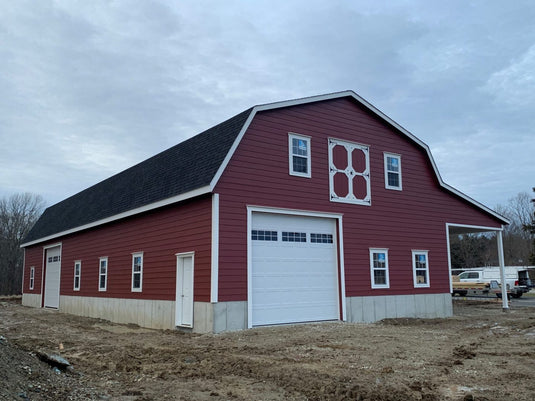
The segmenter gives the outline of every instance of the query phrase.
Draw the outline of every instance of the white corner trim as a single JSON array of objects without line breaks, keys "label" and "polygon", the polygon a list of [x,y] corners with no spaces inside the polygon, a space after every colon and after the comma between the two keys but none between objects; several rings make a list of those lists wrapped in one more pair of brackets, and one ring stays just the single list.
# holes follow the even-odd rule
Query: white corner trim
[{"label": "white corner trim", "polygon": [[342,321],[347,321],[346,305],[345,278],[344,255],[343,229],[343,220],[342,215],[337,217],[339,242],[338,247],[339,266],[340,270],[340,284],[339,282],[340,290],[340,302],[342,306]]},{"label": "white corner trim", "polygon": [[211,245],[211,288],[210,303],[218,303],[218,283],[219,261],[219,194],[215,193],[212,196],[212,222]]},{"label": "white corner trim", "polygon": [[194,190],[159,201],[112,216],[80,226],[57,233],[32,241],[25,243],[20,246],[22,248],[26,247],[57,238],[80,231],[98,226],[138,214],[162,207],[185,200],[211,192],[209,186],[205,186]]},{"label": "white corner trim", "polygon": [[505,217],[447,184],[443,181],[431,152],[429,146],[406,129],[386,115],[370,103],[351,90],[321,95],[260,105],[254,107],[229,151],[210,184],[210,190],[213,191],[244,135],[257,112],[274,109],[299,105],[328,100],[346,97],[352,97],[352,98],[399,131],[425,150],[433,168],[434,172],[441,187],[493,216],[504,223],[511,223]]},{"label": "white corner trim", "polygon": [[250,233],[252,226],[252,214],[253,210],[249,207],[247,207],[247,328],[252,328],[253,305],[252,290],[253,287],[252,282],[252,242]]}]

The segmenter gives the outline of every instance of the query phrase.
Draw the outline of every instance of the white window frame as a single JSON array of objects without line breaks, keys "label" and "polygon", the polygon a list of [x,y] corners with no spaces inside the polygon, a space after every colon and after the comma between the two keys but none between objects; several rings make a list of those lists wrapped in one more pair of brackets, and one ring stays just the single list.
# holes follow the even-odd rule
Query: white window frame
[{"label": "white window frame", "polygon": [[[108,265],[108,257],[100,257],[99,260],[98,280],[98,284],[99,292],[102,292],[107,291],[107,285]],[[105,271],[103,274],[101,271],[102,266],[102,262],[105,262]],[[104,282],[104,287],[101,286],[101,278],[103,275],[105,279]]]},{"label": "white window frame", "polygon": [[[289,148],[289,174],[295,176],[309,178],[311,178],[311,137],[293,133],[288,133],[289,142],[288,140]],[[306,142],[307,148],[307,153],[306,157],[302,155],[294,154],[293,151],[293,139],[302,140]],[[294,171],[293,158],[295,156],[307,159],[307,171],[306,173]]]},{"label": "white window frame", "polygon": [[[369,248],[370,262],[371,286],[372,289],[385,289],[389,288],[389,269],[388,248]],[[373,258],[374,254],[381,254],[385,253],[385,268],[375,267]],[[385,284],[375,284],[375,276],[374,274],[375,270],[381,271],[385,270],[385,276],[386,280]]]},{"label": "white window frame", "polygon": [[[386,189],[402,191],[402,180],[401,159],[401,155],[393,153],[384,152],[384,167],[385,187]],[[398,174],[399,180],[399,186],[389,185],[388,175],[389,173]],[[393,158],[398,160],[398,171],[392,171],[388,169],[388,158]]]},{"label": "white window frame", "polygon": [[[329,170],[330,201],[335,202],[355,204],[367,206],[371,206],[371,188],[370,165],[370,146],[333,138],[329,138],[328,144]],[[347,152],[348,164],[345,170],[338,169],[334,163],[333,156],[333,151],[336,146],[341,146],[345,148]],[[343,197],[335,193],[334,186],[334,176],[338,173],[346,174],[348,181],[348,194]],[[365,156],[365,162],[366,166],[364,172],[358,172],[353,168],[352,157],[352,152],[357,149],[363,152]],[[366,181],[366,196],[362,199],[355,197],[353,189],[353,180],[355,176],[360,176]]]},{"label": "white window frame", "polygon": [[[143,252],[135,252],[137,253],[132,253],[132,270],[131,291],[134,292],[142,292],[143,274]],[[140,258],[140,268],[139,272],[135,272],[135,262],[136,258]],[[134,286],[134,278],[138,273],[139,275],[139,288],[135,287]]]},{"label": "white window frame", "polygon": [[29,290],[34,290],[35,278],[35,267],[33,266],[31,267],[30,268],[29,285]]},{"label": "white window frame", "polygon": [[[74,262],[74,266],[73,289],[75,291],[79,291],[81,286],[81,262],[82,261],[78,260]],[[77,265],[78,267],[78,275],[77,272]],[[77,277],[78,279],[78,286],[77,283]],[[100,266],[99,264],[99,268],[100,270]]]},{"label": "white window frame", "polygon": [[[417,288],[426,288],[430,287],[429,264],[429,251],[425,250],[412,250],[413,277],[414,287]],[[425,255],[425,269],[416,266],[416,255]],[[417,276],[417,270],[425,270],[426,274],[426,283],[418,283]]]}]

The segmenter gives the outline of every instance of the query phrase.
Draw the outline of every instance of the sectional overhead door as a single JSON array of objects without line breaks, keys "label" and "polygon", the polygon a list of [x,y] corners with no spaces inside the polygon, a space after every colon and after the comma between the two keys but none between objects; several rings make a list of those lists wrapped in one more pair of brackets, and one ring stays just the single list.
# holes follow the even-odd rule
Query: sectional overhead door
[{"label": "sectional overhead door", "polygon": [[294,215],[253,212],[250,234],[251,262],[251,276],[252,326],[286,323],[331,320],[340,319],[337,266],[336,223],[334,219]]},{"label": "sectional overhead door", "polygon": [[46,264],[44,290],[44,307],[55,308],[59,308],[60,279],[61,261],[61,246],[47,249],[46,256]]}]

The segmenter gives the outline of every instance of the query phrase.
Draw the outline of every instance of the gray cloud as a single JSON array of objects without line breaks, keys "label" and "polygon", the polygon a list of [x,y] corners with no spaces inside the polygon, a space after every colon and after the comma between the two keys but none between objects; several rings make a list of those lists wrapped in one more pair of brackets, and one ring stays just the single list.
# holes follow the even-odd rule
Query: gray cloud
[{"label": "gray cloud", "polygon": [[535,24],[535,4],[520,1],[509,4],[488,1],[433,3],[421,0],[390,3],[356,1],[256,2],[236,1],[227,2],[101,1],[87,2],[21,1],[0,1],[0,138],[4,149],[0,157],[0,196],[19,191],[39,192],[52,204],[215,124],[253,105],[351,88],[430,145],[445,181],[492,207],[533,186],[535,138],[531,114],[535,107]]}]

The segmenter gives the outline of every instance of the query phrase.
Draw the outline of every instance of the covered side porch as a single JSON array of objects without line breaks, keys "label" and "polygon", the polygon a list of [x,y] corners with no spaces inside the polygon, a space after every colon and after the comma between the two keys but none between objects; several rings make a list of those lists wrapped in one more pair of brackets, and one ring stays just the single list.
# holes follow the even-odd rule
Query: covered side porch
[{"label": "covered side porch", "polygon": [[[448,261],[450,281],[450,294],[453,290],[452,273],[452,256],[451,237],[455,236],[471,234],[491,234],[495,235],[498,265],[500,269],[500,283],[506,283],[505,274],[505,267],[503,243],[503,226],[499,228],[481,226],[450,223],[446,223],[446,228],[448,252]],[[507,296],[502,296],[502,310],[505,312],[509,310],[509,302]]]}]

